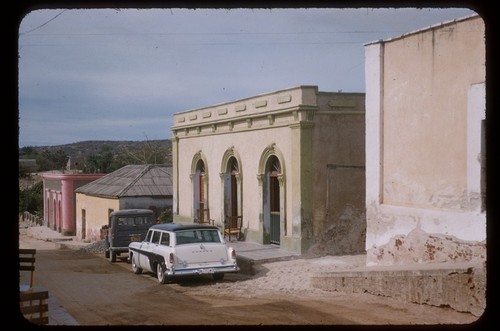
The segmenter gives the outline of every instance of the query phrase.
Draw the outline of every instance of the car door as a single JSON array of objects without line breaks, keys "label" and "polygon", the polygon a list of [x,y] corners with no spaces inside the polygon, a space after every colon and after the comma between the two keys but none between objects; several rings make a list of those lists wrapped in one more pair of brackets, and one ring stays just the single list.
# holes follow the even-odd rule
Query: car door
[{"label": "car door", "polygon": [[161,234],[161,238],[156,238],[159,240],[154,242],[158,244],[154,246],[153,247],[152,252],[154,253],[155,257],[158,262],[169,262],[165,260],[169,253],[170,247],[169,249],[170,243],[170,234],[167,232],[162,232]]},{"label": "car door", "polygon": [[144,264],[143,269],[150,270],[148,271],[156,272],[156,270],[154,262],[158,261],[157,254],[158,249],[157,249],[160,243],[161,235],[162,232],[158,230],[153,230],[152,232],[151,239],[147,244],[147,246],[142,250],[145,257],[144,261],[145,265]]},{"label": "car door", "polygon": [[142,243],[140,249],[138,264],[140,268],[144,269],[142,270],[152,271],[149,257],[151,253],[152,248],[151,245],[151,240],[153,236],[155,231],[153,230],[149,230],[144,241]]}]

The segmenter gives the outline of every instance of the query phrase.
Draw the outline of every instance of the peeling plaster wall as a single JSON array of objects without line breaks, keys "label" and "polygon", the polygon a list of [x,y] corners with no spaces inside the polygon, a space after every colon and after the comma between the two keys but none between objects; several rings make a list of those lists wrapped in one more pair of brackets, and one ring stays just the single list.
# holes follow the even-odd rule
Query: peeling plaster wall
[{"label": "peeling plaster wall", "polygon": [[314,173],[313,180],[314,245],[308,253],[312,255],[339,255],[365,253],[366,222],[365,207],[365,97],[364,93],[325,93],[320,99],[319,103],[323,110],[315,115],[313,154]]},{"label": "peeling plaster wall", "polygon": [[367,265],[399,265],[417,263],[448,262],[467,262],[484,261],[486,257],[486,243],[485,230],[486,226],[484,215],[471,213],[455,213],[444,210],[428,210],[388,205],[378,206],[371,205],[367,209]]},{"label": "peeling plaster wall", "polygon": [[378,265],[457,261],[486,260],[486,215],[481,203],[482,180],[484,176],[482,172],[481,139],[482,121],[485,117],[485,58],[484,23],[478,15],[365,46],[366,108],[366,159],[367,265]]}]

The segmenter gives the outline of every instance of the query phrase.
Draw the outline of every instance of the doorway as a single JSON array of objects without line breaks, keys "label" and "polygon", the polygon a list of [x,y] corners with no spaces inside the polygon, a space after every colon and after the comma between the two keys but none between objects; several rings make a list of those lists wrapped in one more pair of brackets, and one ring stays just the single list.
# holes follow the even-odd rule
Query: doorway
[{"label": "doorway", "polygon": [[281,166],[278,159],[275,155],[271,155],[266,163],[264,204],[264,222],[263,226],[264,230],[264,240],[265,244],[267,241],[271,244],[280,245],[281,225],[280,227],[281,219],[281,197],[279,177],[281,174]]},{"label": "doorway", "polygon": [[203,223],[206,221],[199,218],[208,214],[207,190],[207,183],[206,176],[205,165],[204,161],[200,159],[197,163],[195,172],[193,180],[193,200],[194,218],[198,220],[198,222]]}]

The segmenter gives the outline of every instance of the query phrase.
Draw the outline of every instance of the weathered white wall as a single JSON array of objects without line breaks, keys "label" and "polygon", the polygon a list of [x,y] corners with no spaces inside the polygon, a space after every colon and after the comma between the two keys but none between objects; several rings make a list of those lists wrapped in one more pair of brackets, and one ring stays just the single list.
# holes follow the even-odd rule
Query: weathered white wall
[{"label": "weathered white wall", "polygon": [[321,255],[337,255],[361,253],[365,252],[366,217],[365,210],[365,93],[326,93],[320,93],[318,104],[322,110],[314,113],[314,131],[312,140],[313,184],[312,188],[314,221],[313,226],[314,245],[311,251]]},{"label": "weathered white wall", "polygon": [[423,30],[390,40],[367,45],[365,49],[366,65],[366,152],[367,264],[386,264],[423,262],[466,261],[485,258],[486,225],[485,214],[480,207],[481,157],[481,121],[484,117],[485,103],[485,65],[484,22],[477,16]]}]

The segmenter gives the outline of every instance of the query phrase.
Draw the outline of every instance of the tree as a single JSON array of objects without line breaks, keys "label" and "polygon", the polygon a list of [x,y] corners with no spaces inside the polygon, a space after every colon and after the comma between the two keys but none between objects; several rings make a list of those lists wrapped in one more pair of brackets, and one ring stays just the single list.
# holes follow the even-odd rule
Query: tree
[{"label": "tree", "polygon": [[138,150],[132,151],[125,146],[122,147],[120,153],[116,156],[115,163],[120,166],[116,167],[119,168],[129,164],[160,164],[171,165],[171,156],[170,148],[162,146],[160,142],[156,142],[146,141]]},{"label": "tree", "polygon": [[111,147],[107,145],[102,145],[101,149],[99,154],[92,154],[88,156],[86,161],[85,166],[84,172],[89,173],[108,173],[116,170],[111,167],[114,158]]},{"label": "tree", "polygon": [[26,189],[19,191],[19,213],[27,211],[32,214],[40,216],[43,210],[43,182],[39,181],[30,187]]}]

